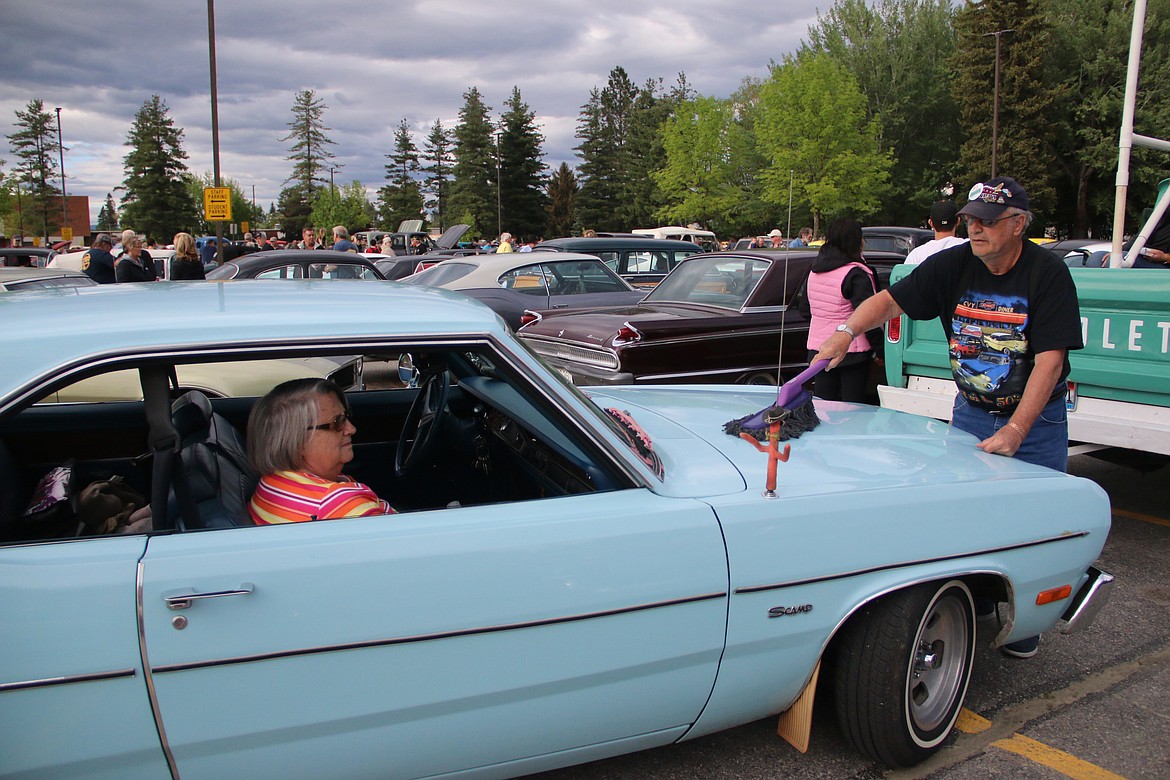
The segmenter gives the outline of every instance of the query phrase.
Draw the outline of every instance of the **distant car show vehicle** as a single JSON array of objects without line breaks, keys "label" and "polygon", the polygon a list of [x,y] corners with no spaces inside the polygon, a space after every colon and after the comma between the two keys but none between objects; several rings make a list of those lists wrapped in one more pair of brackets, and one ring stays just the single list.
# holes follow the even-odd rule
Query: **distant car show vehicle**
[{"label": "distant car show vehicle", "polygon": [[274,250],[253,253],[240,257],[208,272],[206,278],[213,281],[222,281],[238,279],[349,279],[380,280],[384,278],[367,256],[358,253],[327,250]]},{"label": "distant car show vehicle", "polygon": [[[830,694],[842,735],[877,765],[910,766],[930,757],[951,735],[970,685],[976,656],[976,598],[995,601],[1004,620],[993,644],[1088,625],[1108,595],[1111,577],[1093,567],[1111,527],[1108,497],[1094,482],[978,450],[976,438],[923,418],[865,405],[813,402],[820,425],[790,442],[790,457],[775,470],[775,499],[764,497],[769,459],[722,424],[775,402],[774,388],[690,386],[574,388],[530,352],[487,307],[452,292],[409,285],[299,280],[273,284],[155,283],[1,295],[0,345],[0,688],[5,726],[0,776],[148,778],[513,777],[694,739],[779,713],[788,740],[807,744],[818,687]],[[189,367],[233,363],[244,376],[260,361],[305,361],[343,353],[398,360],[409,381],[391,388],[352,388],[341,396],[342,415],[291,424],[287,436],[342,458],[346,474],[389,503],[369,516],[314,515],[311,521],[257,525],[248,507],[260,477],[246,457],[256,386],[216,399],[174,383]],[[37,404],[58,389],[111,372],[136,375],[138,401]],[[73,497],[116,482],[123,498],[78,510]],[[766,259],[739,257],[733,271],[770,268]],[[985,512],[989,487],[1011,512]],[[1076,667],[1077,659],[1054,656],[1044,662]]]},{"label": "distant car show vehicle", "polygon": [[566,237],[543,241],[534,247],[534,251],[554,251],[583,253],[596,256],[612,270],[635,287],[652,287],[662,280],[682,259],[705,251],[691,241],[679,241],[646,237]]},{"label": "distant car show vehicle", "polygon": [[575,253],[532,252],[478,255],[452,258],[402,280],[406,283],[454,290],[484,303],[494,310],[514,329],[519,328],[525,310],[550,310],[635,303],[643,298],[645,291],[634,289],[595,256]]},{"label": "distant car show vehicle", "polygon": [[59,269],[28,267],[0,267],[0,290],[10,292],[95,286],[98,284],[83,272],[66,269]]},{"label": "distant car show vehicle", "polygon": [[875,251],[895,252],[905,257],[912,249],[934,239],[934,232],[928,229],[905,227],[876,226],[862,228],[864,241],[863,247],[866,252]]},{"label": "distant car show vehicle", "polygon": [[60,252],[52,248],[44,247],[0,247],[0,267],[30,267],[39,268],[46,267]]},{"label": "distant car show vehicle", "polygon": [[706,252],[720,251],[721,247],[714,232],[696,227],[669,226],[655,228],[633,229],[632,234],[667,240],[674,240],[685,241],[696,244]]},{"label": "distant car show vehicle", "polygon": [[[518,334],[540,355],[579,385],[606,384],[701,382],[776,385],[779,376],[790,377],[807,366],[807,321],[792,304],[817,253],[814,249],[710,253],[686,258],[638,304],[590,310],[545,313],[524,326]],[[881,278],[888,278],[891,268],[903,258],[889,253],[867,252],[866,256]]]}]

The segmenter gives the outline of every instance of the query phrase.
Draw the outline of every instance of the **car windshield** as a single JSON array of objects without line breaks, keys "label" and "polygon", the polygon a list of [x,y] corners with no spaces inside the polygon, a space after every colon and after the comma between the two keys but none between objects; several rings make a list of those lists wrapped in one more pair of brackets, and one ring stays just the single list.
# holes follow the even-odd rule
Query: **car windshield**
[{"label": "car windshield", "polygon": [[723,257],[712,255],[688,258],[677,266],[645,299],[645,303],[682,302],[712,305],[735,310],[741,309],[770,265],[771,260],[751,257]]}]

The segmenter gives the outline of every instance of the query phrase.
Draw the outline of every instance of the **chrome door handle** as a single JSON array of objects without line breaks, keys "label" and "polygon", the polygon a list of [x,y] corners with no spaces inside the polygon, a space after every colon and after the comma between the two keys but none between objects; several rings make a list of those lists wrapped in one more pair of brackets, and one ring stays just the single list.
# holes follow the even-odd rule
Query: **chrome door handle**
[{"label": "chrome door handle", "polygon": [[252,594],[255,586],[251,583],[246,582],[241,584],[239,589],[199,593],[191,589],[170,592],[162,596],[170,610],[179,610],[189,608],[195,600]]}]

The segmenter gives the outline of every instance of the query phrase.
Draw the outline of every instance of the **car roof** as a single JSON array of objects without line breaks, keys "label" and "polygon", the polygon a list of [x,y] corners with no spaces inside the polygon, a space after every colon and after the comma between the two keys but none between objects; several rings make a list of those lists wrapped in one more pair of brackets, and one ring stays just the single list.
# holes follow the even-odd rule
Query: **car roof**
[{"label": "car roof", "polygon": [[586,261],[602,263],[595,255],[580,253],[558,252],[525,253],[511,252],[455,257],[444,260],[442,265],[473,265],[475,269],[462,277],[447,284],[448,289],[465,289],[484,286],[496,286],[498,277],[510,269],[527,265]]},{"label": "car roof", "polygon": [[536,245],[534,249],[539,250],[543,247],[548,248],[554,247],[583,252],[591,250],[618,250],[627,248],[633,250],[659,249],[694,250],[698,245],[688,241],[661,239],[644,236],[632,236],[628,237],[566,237],[547,240]]},{"label": "car roof", "polygon": [[[251,280],[244,282],[163,282],[72,288],[68,297],[40,291],[0,296],[0,359],[5,368],[1,399],[41,376],[52,374],[92,356],[183,349],[198,351],[208,348],[356,338],[380,339],[398,334],[420,338],[503,333],[504,325],[489,308],[458,294],[434,288],[353,280]],[[37,349],[29,349],[28,333],[36,333]]]},{"label": "car roof", "polygon": [[65,277],[83,277],[87,274],[69,269],[51,268],[16,267],[0,267],[0,283],[33,279]]}]

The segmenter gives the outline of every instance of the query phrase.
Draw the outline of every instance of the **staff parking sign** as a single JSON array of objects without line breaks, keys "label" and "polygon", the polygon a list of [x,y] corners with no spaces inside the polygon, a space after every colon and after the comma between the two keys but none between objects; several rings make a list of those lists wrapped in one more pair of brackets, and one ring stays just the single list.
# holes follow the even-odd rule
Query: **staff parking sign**
[{"label": "staff parking sign", "polygon": [[204,202],[205,220],[210,221],[217,221],[230,222],[232,218],[231,201],[231,189],[227,187],[206,187],[204,191]]}]

